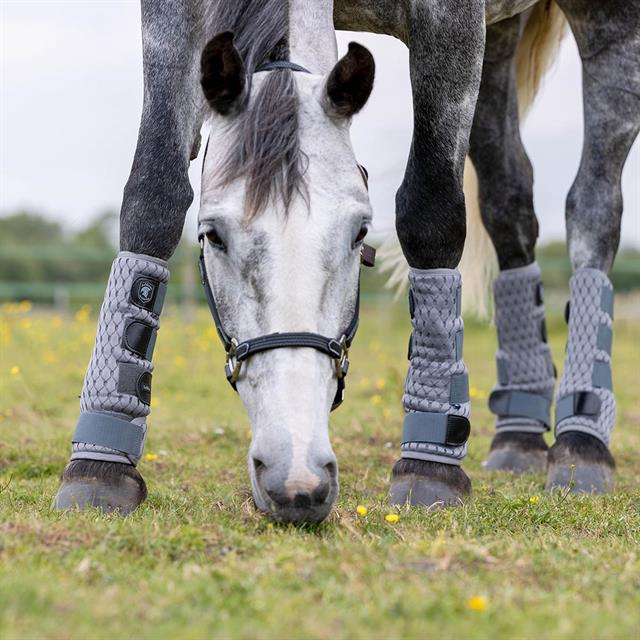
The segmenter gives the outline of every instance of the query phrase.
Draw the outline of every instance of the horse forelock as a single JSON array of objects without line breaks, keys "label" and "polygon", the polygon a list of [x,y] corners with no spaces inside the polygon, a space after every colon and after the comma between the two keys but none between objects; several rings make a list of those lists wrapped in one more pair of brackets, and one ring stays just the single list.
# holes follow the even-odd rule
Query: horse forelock
[{"label": "horse forelock", "polygon": [[233,3],[226,0],[215,0],[210,7],[211,17],[209,23],[214,34],[228,29],[235,34],[234,43],[244,61],[248,78],[244,104],[235,116],[229,132],[233,143],[218,165],[216,178],[218,186],[223,187],[240,178],[246,179],[245,214],[249,220],[255,217],[269,204],[280,204],[286,213],[296,195],[307,196],[303,179],[306,159],[299,142],[299,98],[292,70],[282,69],[269,73],[256,92],[251,91],[253,74],[263,62],[289,59],[288,37],[289,33],[289,0],[237,0]]}]

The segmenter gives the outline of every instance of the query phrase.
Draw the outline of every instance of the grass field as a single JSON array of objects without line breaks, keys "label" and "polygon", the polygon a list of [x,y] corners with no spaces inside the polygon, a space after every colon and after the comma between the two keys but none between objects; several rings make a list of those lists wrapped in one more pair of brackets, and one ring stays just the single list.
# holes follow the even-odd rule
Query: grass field
[{"label": "grass field", "polygon": [[[640,373],[640,322],[617,321],[614,342],[614,371],[619,409],[612,449],[618,463],[618,489],[611,495],[599,497],[545,494],[543,476],[492,475],[481,470],[493,430],[485,399],[493,384],[495,339],[491,327],[467,322],[465,354],[470,371],[473,397],[472,438],[465,466],[474,483],[474,495],[463,508],[434,511],[399,509],[397,523],[384,519],[391,510],[385,502],[390,469],[397,456],[402,416],[400,400],[408,332],[405,306],[365,306],[353,357],[345,405],[331,417],[332,442],[340,463],[341,495],[329,521],[316,527],[275,526],[253,510],[245,465],[249,426],[240,403],[222,377],[222,352],[205,309],[198,312],[195,324],[184,324],[174,308],[165,314],[155,359],[154,406],[145,456],[139,467],[149,486],[149,500],[128,519],[96,513],[51,513],[50,502],[69,451],[69,438],[77,416],[79,391],[93,341],[96,317],[85,307],[70,319],[34,310],[25,304],[4,306],[0,323],[0,638],[205,638],[344,638],[396,637],[483,638],[640,638],[640,405],[636,374]],[[561,366],[566,327],[559,317],[550,317],[549,332],[556,363]],[[358,515],[358,504],[368,508],[367,516]]]}]

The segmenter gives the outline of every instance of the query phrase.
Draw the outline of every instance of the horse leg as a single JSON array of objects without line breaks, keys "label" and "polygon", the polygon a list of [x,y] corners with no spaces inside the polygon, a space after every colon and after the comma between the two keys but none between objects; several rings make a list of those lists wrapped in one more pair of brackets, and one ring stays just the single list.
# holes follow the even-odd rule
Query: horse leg
[{"label": "horse leg", "polygon": [[396,198],[397,209],[396,226],[401,246],[410,266],[410,305],[413,329],[409,352],[410,365],[406,380],[403,402],[406,412],[400,458],[393,468],[390,498],[392,502],[425,505],[454,503],[470,491],[471,483],[459,464],[466,454],[469,431],[469,402],[467,373],[462,356],[463,323],[460,314],[461,276],[456,269],[462,253],[466,232],[464,196],[462,188],[463,170],[481,73],[485,34],[483,0],[444,0],[425,2],[411,2],[407,29],[414,103],[414,134],[405,176]]},{"label": "horse leg", "polygon": [[151,0],[142,0],[143,55],[145,95],[140,131],[131,174],[125,188],[121,213],[120,252],[113,264],[100,314],[94,348],[82,389],[80,418],[74,435],[71,458],[63,473],[54,506],[59,509],[98,507],[106,511],[131,512],[147,497],[146,484],[135,466],[142,455],[146,433],[146,417],[150,411],[152,354],[169,273],[167,262],[179,242],[187,209],[193,197],[187,171],[200,129],[201,101],[198,79],[201,27],[192,0],[180,0],[169,7]]},{"label": "horse leg", "polygon": [[569,332],[563,372],[556,400],[556,442],[550,450],[547,488],[571,486],[574,491],[603,492],[612,488],[615,462],[608,449],[616,408],[611,382],[611,349],[613,306],[613,288],[607,274],[613,263],[619,242],[622,208],[621,173],[629,151],[640,129],[640,5],[614,0],[602,3],[591,0],[560,0],[559,5],[566,15],[578,44],[583,67],[583,93],[585,124],[584,146],[579,171],[568,195],[566,213],[569,251],[573,270],[570,286]]},{"label": "horse leg", "polygon": [[507,470],[517,472],[545,471],[547,464],[547,447],[542,435],[550,426],[550,410],[555,383],[555,371],[546,337],[540,269],[535,261],[534,248],[538,233],[538,225],[533,206],[533,177],[531,164],[520,139],[517,92],[514,59],[520,37],[520,15],[488,27],[481,85],[470,140],[470,156],[478,173],[480,208],[483,222],[495,246],[501,271],[494,285],[494,305],[499,348],[497,354],[498,383],[490,396],[489,407],[497,415],[496,432],[485,468],[492,470]]}]

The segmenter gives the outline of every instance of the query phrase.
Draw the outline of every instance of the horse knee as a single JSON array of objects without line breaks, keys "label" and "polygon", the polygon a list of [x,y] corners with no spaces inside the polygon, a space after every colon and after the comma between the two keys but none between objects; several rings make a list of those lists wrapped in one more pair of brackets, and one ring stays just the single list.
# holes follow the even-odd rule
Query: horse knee
[{"label": "horse knee", "polygon": [[424,179],[419,183],[402,184],[396,195],[396,229],[401,246],[410,266],[414,268],[426,269],[441,268],[456,268],[462,255],[466,233],[466,226],[464,197],[461,186],[456,180],[434,179],[432,190],[426,184]]},{"label": "horse knee", "polygon": [[188,174],[189,162],[194,141],[183,131],[174,131],[157,123],[150,125],[143,122],[130,176],[125,186],[121,211],[120,244],[122,250],[168,259],[172,255],[180,240],[187,210],[193,200],[193,193]]},{"label": "horse knee", "polygon": [[533,205],[533,176],[530,162],[523,149],[521,154],[513,154],[508,172],[500,171],[491,161],[491,157],[478,161],[477,156],[475,162],[479,185],[479,199],[482,221],[495,247],[499,264],[501,270],[525,266],[534,260],[534,252],[539,230],[538,222]]},{"label": "horse knee", "polygon": [[167,171],[148,178],[144,175],[132,174],[125,188],[121,213],[120,236],[121,250],[158,257],[166,260],[171,257],[181,238],[186,212],[193,199],[193,190],[190,184],[185,170],[183,174],[177,174]]}]

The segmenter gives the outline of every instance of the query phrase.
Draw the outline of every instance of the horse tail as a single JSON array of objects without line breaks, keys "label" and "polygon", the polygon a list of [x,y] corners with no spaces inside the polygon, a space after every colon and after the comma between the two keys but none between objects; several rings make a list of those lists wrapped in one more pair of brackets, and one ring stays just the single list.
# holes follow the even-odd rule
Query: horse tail
[{"label": "horse tail", "polygon": [[[491,293],[493,281],[498,271],[497,259],[493,245],[481,219],[478,192],[478,180],[472,162],[467,158],[465,165],[464,184],[467,218],[467,232],[464,250],[459,267],[463,281],[463,310],[483,318],[491,317]],[[566,19],[554,0],[541,0],[529,13],[516,53],[516,74],[520,121],[522,122],[534,101],[544,76],[556,57],[566,26]],[[401,293],[406,285],[408,268],[395,234],[381,246],[382,269],[390,273],[387,285]]]}]

